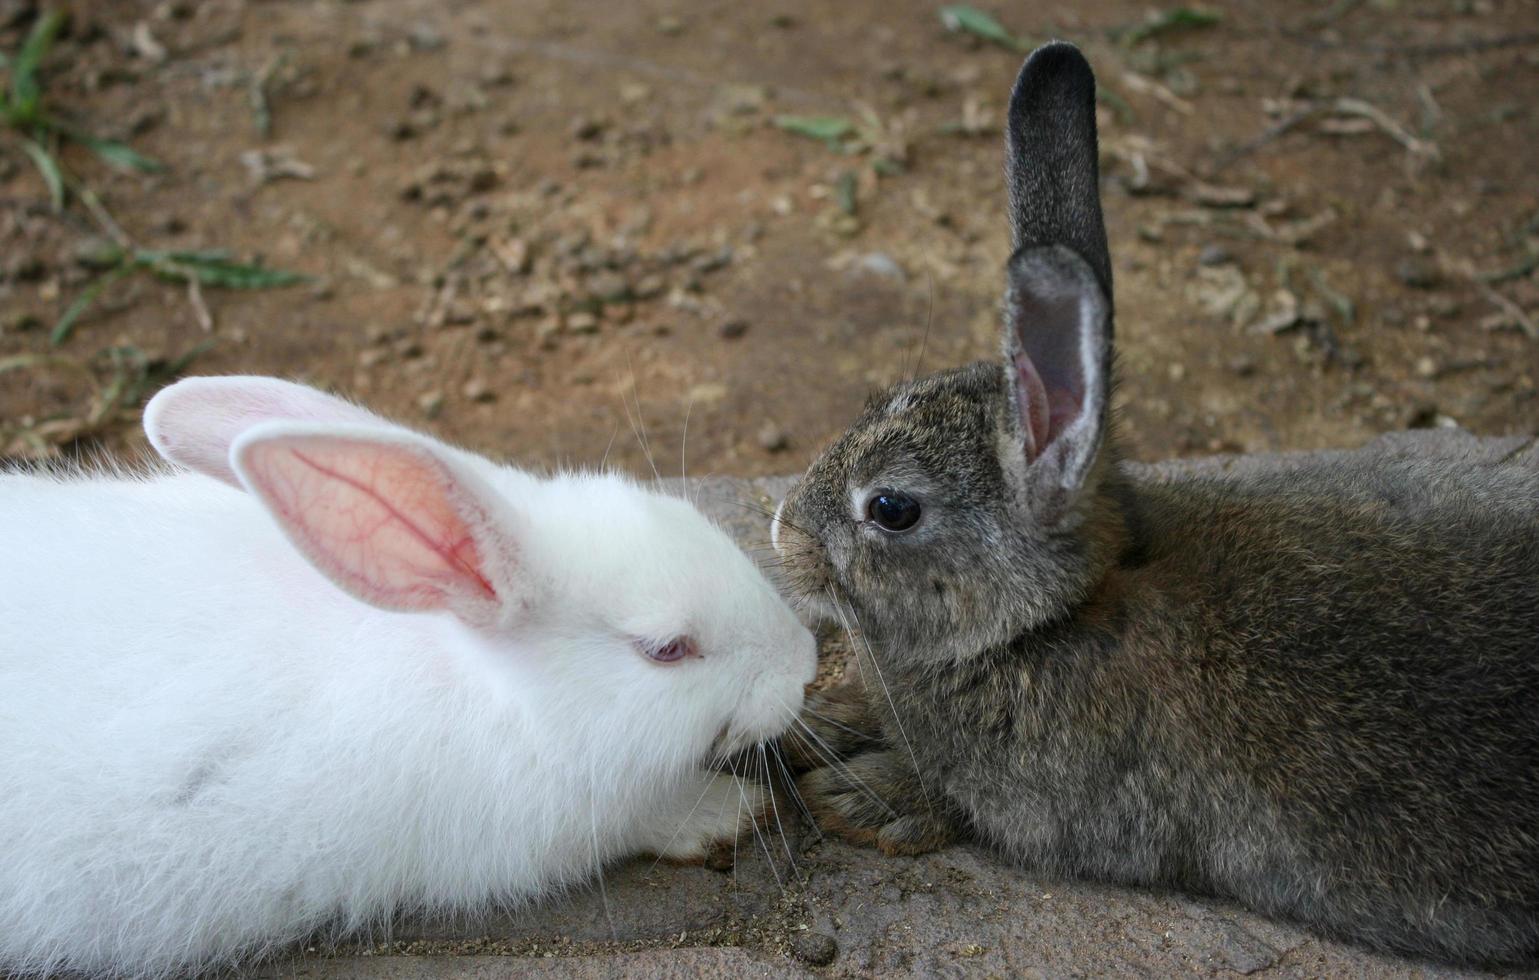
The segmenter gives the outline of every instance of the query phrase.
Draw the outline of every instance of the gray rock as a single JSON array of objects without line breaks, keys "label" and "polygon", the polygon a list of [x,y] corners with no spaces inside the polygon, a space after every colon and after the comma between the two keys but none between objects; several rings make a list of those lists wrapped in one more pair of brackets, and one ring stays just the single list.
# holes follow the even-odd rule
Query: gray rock
[{"label": "gray rock", "polygon": [[826,966],[834,961],[838,953],[838,944],[834,937],[822,931],[808,931],[795,934],[791,940],[791,948],[794,955],[802,961],[814,966]]},{"label": "gray rock", "polygon": [[903,268],[892,256],[882,252],[872,252],[861,256],[856,265],[858,270],[902,283],[906,278]]},{"label": "gray rock", "polygon": [[1412,256],[1400,260],[1395,267],[1396,278],[1409,287],[1417,289],[1432,289],[1441,282],[1441,274],[1436,264],[1424,258]]},{"label": "gray rock", "polygon": [[617,977],[645,977],[651,980],[686,980],[690,978],[723,977],[746,980],[811,977],[807,971],[768,955],[732,947],[694,947],[675,949],[655,949],[594,955],[519,957],[505,956],[403,956],[349,957],[287,964],[256,975],[266,980],[295,980],[299,978],[333,980],[508,980],[513,977],[558,978],[562,980],[610,980]]},{"label": "gray rock", "polygon": [[1226,246],[1216,243],[1211,243],[1202,247],[1198,256],[1199,265],[1209,267],[1223,265],[1234,261],[1232,253]]}]

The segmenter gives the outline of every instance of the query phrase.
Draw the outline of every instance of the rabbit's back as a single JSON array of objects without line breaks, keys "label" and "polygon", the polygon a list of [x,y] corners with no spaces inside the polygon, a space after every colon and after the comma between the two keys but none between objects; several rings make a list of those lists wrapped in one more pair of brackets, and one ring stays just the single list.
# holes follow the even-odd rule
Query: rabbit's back
[{"label": "rabbit's back", "polygon": [[1033,807],[1005,794],[980,806],[1002,843],[1033,862],[1072,873],[1217,891],[1390,949],[1530,955],[1539,943],[1539,469],[1503,463],[1344,453],[1315,462],[1285,461],[1273,469],[1132,478],[1130,539],[1120,562],[1070,620],[1043,629],[1014,648],[1032,663],[1014,719],[1028,762],[991,759],[955,783],[1024,764],[1025,778],[1005,784],[1056,786],[1056,798]]}]

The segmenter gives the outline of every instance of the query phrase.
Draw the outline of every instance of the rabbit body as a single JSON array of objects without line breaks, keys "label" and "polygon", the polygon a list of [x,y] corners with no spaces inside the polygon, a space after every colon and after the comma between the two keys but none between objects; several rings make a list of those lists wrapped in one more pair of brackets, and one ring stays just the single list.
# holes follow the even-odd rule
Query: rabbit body
[{"label": "rabbit body", "polygon": [[[702,766],[729,726],[760,738],[781,723],[744,699],[771,692],[794,712],[812,663],[812,643],[740,553],[682,501],[652,495],[616,477],[572,475],[544,481],[435,444],[433,450],[535,516],[518,529],[518,562],[540,572],[517,601],[516,629],[471,629],[453,615],[387,610],[358,601],[303,556],[252,494],[198,472],[62,477],[20,473],[0,476],[0,707],[0,968],[151,975],[215,965],[273,949],[321,928],[378,925],[398,910],[457,911],[526,900],[584,881],[608,860],[644,851],[688,859],[735,830],[752,789]],[[755,664],[735,664],[736,652],[676,666],[645,662],[625,640],[626,616],[685,611],[723,621],[693,627],[703,643],[742,631],[747,648],[768,642]],[[738,595],[713,606],[668,592],[697,588]],[[634,612],[616,583],[637,582]],[[675,577],[662,586],[643,585],[652,569]]]},{"label": "rabbit body", "polygon": [[1258,467],[1161,473],[1119,461],[1111,404],[1110,269],[1097,199],[1092,78],[1075,49],[1055,43],[1028,60],[1011,103],[1011,190],[1015,254],[1007,271],[1005,363],[980,363],[905,384],[877,398],[785,498],[774,529],[789,581],[806,602],[856,624],[870,644],[860,654],[866,683],[813,698],[803,719],[816,738],[790,747],[808,768],[799,785],[824,826],[892,852],[919,852],[969,834],[1046,873],[1215,893],[1377,949],[1465,962],[1512,963],[1539,957],[1539,466],[1380,449]]},{"label": "rabbit body", "polygon": [[[1539,950],[1539,505],[1539,466],[1458,467],[1459,460],[1342,454],[1322,462],[1233,478],[1220,473],[1155,476],[1129,467],[1119,473],[1118,558],[1066,615],[946,666],[901,656],[881,657],[868,699],[888,746],[911,746],[918,772],[979,836],[1016,860],[1049,874],[1217,893],[1377,948],[1460,960],[1523,961]],[[875,637],[884,635],[879,619],[863,619]]]}]

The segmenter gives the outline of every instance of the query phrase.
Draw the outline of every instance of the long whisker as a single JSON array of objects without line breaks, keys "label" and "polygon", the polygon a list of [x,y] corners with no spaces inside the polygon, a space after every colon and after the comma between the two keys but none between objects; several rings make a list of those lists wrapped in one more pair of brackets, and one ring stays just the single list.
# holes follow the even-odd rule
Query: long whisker
[{"label": "long whisker", "polygon": [[632,416],[630,403],[625,401],[626,415],[655,479],[662,481],[652,453],[647,436],[639,398],[639,391],[633,366],[628,355],[627,362],[631,385],[631,395],[635,405],[635,417]]},{"label": "long whisker", "polygon": [[686,404],[686,414],[684,419],[681,439],[680,460],[681,481],[685,500],[693,504],[697,503],[691,498],[687,473],[687,440],[690,416],[692,411],[693,398]]},{"label": "long whisker", "polygon": [[859,647],[855,643],[855,638],[849,622],[844,613],[843,608],[831,586],[825,588],[826,595],[850,641],[852,646],[856,646],[854,659],[862,685],[868,684],[864,671],[864,664]]},{"label": "long whisker", "polygon": [[770,751],[783,777],[787,790],[806,824],[810,827],[816,829],[816,822],[800,792],[792,773],[784,758],[784,753],[777,743]]},{"label": "long whisker", "polygon": [[765,745],[761,742],[758,747],[758,752],[764,779],[764,784],[770,797],[772,812],[786,852],[793,876],[797,876],[797,869],[795,859],[792,853],[778,809],[778,804],[776,800],[770,775]]},{"label": "long whisker", "polygon": [[[756,838],[765,854],[768,866],[779,888],[784,892],[785,886],[775,865],[773,855],[764,836],[761,832],[758,823],[757,815],[754,810],[749,809],[750,825]],[[746,803],[746,792],[744,780],[739,776],[738,783],[740,798]],[[736,871],[736,866],[734,861],[734,874]],[[735,767],[733,775],[737,775]]]},{"label": "long whisker", "polygon": [[811,716],[831,726],[856,736],[861,737],[866,737],[865,733],[834,720],[823,714],[816,711],[810,707],[804,706],[803,713]]},{"label": "long whisker", "polygon": [[[685,817],[679,824],[673,835],[661,850],[666,851],[670,849],[684,829],[688,825],[709,791],[712,783],[708,777],[701,793]],[[659,854],[649,869],[649,873],[655,869],[662,859],[661,853]]]},{"label": "long whisker", "polygon": [[933,321],[935,294],[933,271],[927,267],[926,272],[928,287],[928,304],[926,324],[910,380],[917,380],[921,372]]},{"label": "long whisker", "polygon": [[919,787],[927,809],[933,811],[934,807],[930,800],[926,785],[910,741],[903,726],[893,698],[863,629],[860,625],[857,612],[851,607],[849,613],[859,631],[860,640],[871,660],[874,669],[893,714],[894,722],[900,733],[911,760]]},{"label": "long whisker", "polygon": [[842,760],[837,755],[825,740],[803,722],[797,720],[809,738],[809,747],[828,768],[832,769],[844,780],[890,813],[896,815],[890,806]]},{"label": "long whisker", "polygon": [[611,935],[612,940],[618,942],[618,932],[613,919],[607,893],[603,864],[598,845],[597,816],[597,802],[593,787],[597,786],[595,762],[590,773],[590,828],[593,854],[597,869],[602,904]]},{"label": "long whisker", "polygon": [[604,471],[607,467],[607,461],[609,457],[619,430],[618,423],[612,429],[612,433],[600,462],[599,467],[599,471]]}]

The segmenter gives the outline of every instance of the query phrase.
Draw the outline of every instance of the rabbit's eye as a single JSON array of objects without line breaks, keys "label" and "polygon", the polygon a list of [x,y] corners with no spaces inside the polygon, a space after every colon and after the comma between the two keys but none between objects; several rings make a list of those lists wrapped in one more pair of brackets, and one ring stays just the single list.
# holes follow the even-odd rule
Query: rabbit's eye
[{"label": "rabbit's eye", "polygon": [[907,495],[893,490],[883,489],[877,491],[867,502],[867,517],[885,531],[898,532],[909,530],[918,522],[922,511],[919,503]]},{"label": "rabbit's eye", "polygon": [[661,644],[644,641],[638,644],[647,658],[655,662],[667,664],[681,661],[698,653],[693,642],[688,636],[681,636]]}]

